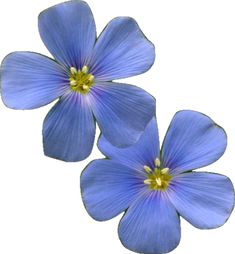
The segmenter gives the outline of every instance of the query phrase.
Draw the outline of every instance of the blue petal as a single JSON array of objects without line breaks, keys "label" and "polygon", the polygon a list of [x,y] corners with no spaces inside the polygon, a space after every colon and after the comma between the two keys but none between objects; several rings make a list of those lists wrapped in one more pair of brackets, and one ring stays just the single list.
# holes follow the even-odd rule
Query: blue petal
[{"label": "blue petal", "polygon": [[226,148],[227,140],[224,130],[216,124],[207,116],[198,112],[187,110],[179,111],[174,117],[171,123],[163,143],[162,154],[163,163],[166,167],[170,168],[172,173],[175,174],[208,165],[219,159],[223,154]]},{"label": "blue petal", "polygon": [[90,163],[86,169],[83,172],[81,176],[81,185],[82,195],[83,201],[88,212],[94,219],[102,221],[104,220],[108,220],[116,216],[127,208],[143,187],[144,175],[139,172],[135,169],[130,168],[113,161],[102,159],[104,160],[96,160]]},{"label": "blue petal", "polygon": [[147,39],[141,31],[138,25],[134,19],[127,17],[119,17],[114,19],[109,23],[100,36],[95,46],[91,62],[91,71],[98,81],[107,81],[124,78],[140,74],[147,71],[151,67],[154,62],[155,56],[155,50],[153,44],[147,40]]},{"label": "blue petal", "polygon": [[127,211],[120,223],[119,228],[119,233],[120,239],[124,246],[129,249],[138,253],[160,254],[172,251],[179,244],[180,238],[180,224],[179,217],[175,209],[166,196],[165,192],[159,192],[155,191],[153,192],[148,192],[140,197]]},{"label": "blue petal", "polygon": [[179,175],[172,180],[168,193],[170,199],[179,213],[183,217],[194,226],[201,229],[209,229],[218,227],[224,224],[229,217],[231,213],[234,206],[234,191],[233,186],[230,180],[226,177],[222,175],[206,173],[198,173],[194,172],[192,173],[187,173]]},{"label": "blue petal", "polygon": [[44,151],[45,155],[62,160],[67,161],[79,161],[87,158],[90,154],[93,146],[95,134],[95,123],[93,117],[92,112],[87,102],[87,97],[75,92],[73,92],[62,97],[58,102],[51,110],[44,121],[43,132],[44,147]]},{"label": "blue petal", "polygon": [[78,1],[74,0],[56,5],[42,12],[39,16],[39,31],[42,39],[44,43],[48,49],[58,62],[62,63],[67,67],[72,67],[80,68],[87,63],[95,42],[96,38],[96,29],[94,19],[91,11],[89,7],[86,3],[82,1]]},{"label": "blue petal", "polygon": [[95,84],[89,95],[93,111],[104,137],[112,144],[119,147],[125,147],[131,145],[137,141],[149,122],[155,114],[155,99],[149,94],[143,90],[137,87],[129,85],[109,82],[104,82]]},{"label": "blue petal", "polygon": [[27,52],[16,52],[10,54],[3,60],[1,68],[1,75],[2,97],[3,101],[6,105],[8,107],[16,109],[30,109],[40,107],[49,103],[63,94],[68,86],[68,79],[66,71],[62,67],[52,60],[44,56],[35,53]]},{"label": "blue petal", "polygon": [[103,135],[100,138],[98,142],[98,146],[102,153],[106,156],[111,159],[119,162],[127,166],[134,167],[134,168],[143,169],[143,166],[146,165],[154,169],[154,162],[156,158],[159,158],[160,151],[159,146],[159,139],[156,119],[154,117],[149,123],[140,138],[136,143],[131,146],[127,148],[118,148],[114,146],[107,141]]}]

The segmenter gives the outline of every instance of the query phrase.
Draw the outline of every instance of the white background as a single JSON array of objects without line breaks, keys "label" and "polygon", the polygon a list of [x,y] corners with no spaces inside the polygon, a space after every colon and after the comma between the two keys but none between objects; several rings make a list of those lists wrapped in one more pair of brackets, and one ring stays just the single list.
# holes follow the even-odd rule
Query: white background
[{"label": "white background", "polygon": [[[131,16],[135,18],[146,35],[155,45],[157,57],[155,64],[149,72],[137,77],[127,79],[126,82],[140,86],[155,96],[157,100],[157,114],[161,138],[162,139],[174,112],[183,109],[192,109],[200,111],[210,116],[227,131],[229,141],[226,153],[219,161],[207,168],[207,170],[225,174],[235,181],[235,79],[235,2],[227,0],[190,0],[149,0],[143,1],[120,0],[116,1],[104,0],[89,0],[89,4],[95,16],[98,34],[109,20],[116,16]],[[33,111],[15,111],[7,108],[0,103],[0,225],[0,254],[22,253],[27,254],[73,254],[78,253],[127,254],[131,252],[124,248],[119,241],[117,233],[118,222],[122,215],[108,222],[96,222],[89,217],[83,206],[80,195],[80,173],[89,161],[102,156],[95,146],[92,155],[85,161],[78,163],[66,163],[48,158],[43,155],[41,130],[44,117],[53,104]],[[0,61],[8,53],[18,50],[29,50],[49,55],[39,36],[37,26],[37,17],[40,11],[60,2],[56,0],[37,1],[23,0],[0,0]],[[182,219],[182,241],[173,253],[178,254],[214,253],[212,254],[226,253],[230,254],[234,252],[235,216],[233,213],[230,219],[222,228],[208,231],[197,230]]]}]

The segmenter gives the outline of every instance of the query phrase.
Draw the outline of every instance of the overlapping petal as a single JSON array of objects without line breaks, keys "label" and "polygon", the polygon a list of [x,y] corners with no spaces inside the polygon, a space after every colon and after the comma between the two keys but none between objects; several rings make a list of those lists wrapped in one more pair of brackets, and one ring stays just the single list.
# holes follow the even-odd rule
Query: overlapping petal
[{"label": "overlapping petal", "polygon": [[87,167],[82,174],[81,179],[81,187],[83,200],[85,204],[86,208],[88,212],[94,219],[102,221],[110,219],[127,209],[130,204],[136,197],[143,187],[143,176],[140,172],[135,169],[130,168],[113,161],[104,159],[102,160],[96,160],[90,163]]},{"label": "overlapping petal", "polygon": [[44,121],[43,130],[44,151],[45,155],[62,160],[67,161],[79,161],[84,159],[90,155],[93,146],[95,134],[95,123],[92,112],[87,101],[87,97],[74,92],[64,95],[58,102],[51,110],[48,114]]},{"label": "overlapping petal", "polygon": [[119,17],[112,20],[103,31],[95,45],[90,64],[91,71],[98,81],[111,81],[111,80],[124,78],[143,73],[151,67],[155,58],[155,52],[153,44],[147,40],[147,39],[141,31],[138,25],[134,19],[127,17]]},{"label": "overlapping petal", "polygon": [[42,12],[39,16],[39,31],[42,39],[44,43],[48,49],[58,62],[62,63],[67,67],[75,67],[79,69],[88,62],[96,39],[96,29],[94,19],[91,11],[89,7],[84,1],[74,0],[59,4],[48,9]]},{"label": "overlapping petal", "polygon": [[223,129],[216,124],[207,116],[195,111],[187,110],[179,111],[174,117],[171,123],[165,138],[162,149],[162,158],[164,166],[170,168],[172,174],[177,174],[179,173],[208,165],[220,158],[226,149],[227,141],[226,134]]},{"label": "overlapping petal", "polygon": [[100,128],[105,138],[114,145],[119,147],[123,147],[131,145],[137,141],[149,122],[155,114],[155,99],[149,94],[143,90],[137,87],[129,85],[109,82],[104,82],[95,84],[89,95],[91,106]]},{"label": "overlapping petal", "polygon": [[154,162],[156,158],[159,158],[160,149],[159,148],[159,139],[157,126],[157,122],[154,117],[149,123],[140,138],[136,143],[129,147],[125,148],[119,148],[114,146],[107,141],[103,135],[100,138],[98,142],[98,146],[101,152],[110,159],[118,161],[124,165],[140,169],[143,169],[143,166],[146,165],[154,169]]},{"label": "overlapping petal", "polygon": [[234,191],[233,186],[230,180],[226,177],[222,175],[215,174],[209,173],[199,173],[194,172],[192,173],[187,173],[179,175],[173,179],[168,191],[168,195],[171,201],[179,213],[183,217],[194,226],[198,228],[205,229],[209,229],[218,227],[224,224],[230,215],[232,210],[234,206]]},{"label": "overlapping petal", "polygon": [[1,78],[2,98],[7,107],[18,109],[31,109],[43,106],[54,100],[63,94],[68,87],[68,79],[66,71],[58,64],[54,61],[46,57],[36,53],[26,52],[16,52],[10,54],[3,60],[1,68]]},{"label": "overlapping petal", "polygon": [[158,192],[146,192],[137,200],[136,200],[128,210],[122,219],[119,226],[119,237],[125,247],[138,253],[157,254],[167,253],[174,249],[179,244],[180,238],[180,223],[179,218],[175,209],[168,199],[164,192]]}]

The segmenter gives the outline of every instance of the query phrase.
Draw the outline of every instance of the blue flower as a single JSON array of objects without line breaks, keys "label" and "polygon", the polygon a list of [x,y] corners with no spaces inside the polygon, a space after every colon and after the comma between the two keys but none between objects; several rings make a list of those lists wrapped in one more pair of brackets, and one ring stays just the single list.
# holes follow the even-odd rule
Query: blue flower
[{"label": "blue flower", "polygon": [[111,82],[111,80],[125,78],[145,72],[152,66],[155,58],[154,45],[147,40],[134,20],[128,17],[118,17],[110,21],[97,40],[95,22],[90,8],[85,2],[74,0],[54,6],[42,12],[39,16],[39,32],[44,43],[55,59],[54,60],[36,53],[28,52],[13,52],[3,60],[1,71],[2,99],[6,106],[15,109],[33,109],[46,105],[59,97],[59,100],[48,114],[44,122],[43,129],[44,153],[48,156],[67,161],[77,161],[85,159],[91,152],[94,141],[96,120],[104,136],[114,145],[120,147],[126,147],[136,142],[155,113],[155,99],[142,89],[130,85]]},{"label": "blue flower", "polygon": [[157,124],[155,118],[149,123],[139,141],[131,147],[121,149],[113,146],[102,136],[99,141],[99,149],[110,159],[102,159],[91,162],[83,172],[81,178],[81,187],[83,200],[88,213],[95,219],[101,221],[110,219],[125,211],[126,211],[119,225],[119,237],[124,246],[131,250],[139,253],[158,254],[170,252],[179,244],[181,232],[179,214],[194,226],[200,229],[209,229],[218,227],[224,224],[232,211],[234,204],[234,191],[232,183],[226,176],[204,172],[195,172],[191,170],[208,165],[220,158],[226,149],[227,139],[224,130],[213,122],[209,117],[194,111],[180,111],[174,116],[166,135],[160,151]]}]

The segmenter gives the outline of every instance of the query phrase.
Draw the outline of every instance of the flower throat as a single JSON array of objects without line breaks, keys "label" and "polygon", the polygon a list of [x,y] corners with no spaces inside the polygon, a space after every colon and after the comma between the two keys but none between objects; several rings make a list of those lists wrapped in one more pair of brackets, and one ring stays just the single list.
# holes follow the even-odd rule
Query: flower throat
[{"label": "flower throat", "polygon": [[159,159],[156,159],[155,162],[155,167],[153,170],[149,167],[148,166],[144,166],[144,169],[147,174],[147,179],[143,181],[147,186],[148,184],[149,189],[154,190],[166,190],[170,182],[171,178],[171,177],[168,172],[169,172],[169,168],[160,168],[160,164],[161,164]]},{"label": "flower throat", "polygon": [[71,67],[70,70],[70,79],[69,77],[70,84],[70,88],[72,91],[84,94],[87,94],[90,90],[91,86],[92,86],[94,81],[94,77],[93,75],[88,73],[88,67],[83,65],[82,70],[78,70],[74,67]]}]

